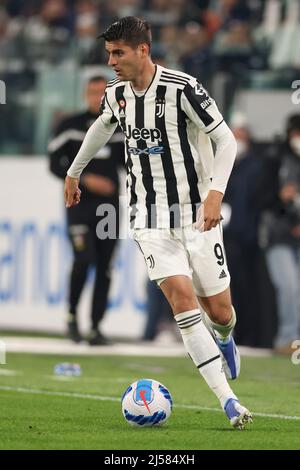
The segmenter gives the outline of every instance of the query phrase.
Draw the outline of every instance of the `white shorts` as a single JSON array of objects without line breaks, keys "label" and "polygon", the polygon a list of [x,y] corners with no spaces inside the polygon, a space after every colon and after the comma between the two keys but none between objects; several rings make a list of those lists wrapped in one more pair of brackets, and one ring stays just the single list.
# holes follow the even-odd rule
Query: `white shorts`
[{"label": "white shorts", "polygon": [[225,290],[230,285],[230,276],[227,265],[223,242],[222,229],[220,224],[209,231],[204,232],[194,229],[192,225],[180,228],[172,229],[135,229],[133,236],[144,256],[147,266],[150,280],[153,280],[160,284],[168,277],[176,275],[184,275],[190,277],[193,283],[196,295],[203,297],[215,295]]}]

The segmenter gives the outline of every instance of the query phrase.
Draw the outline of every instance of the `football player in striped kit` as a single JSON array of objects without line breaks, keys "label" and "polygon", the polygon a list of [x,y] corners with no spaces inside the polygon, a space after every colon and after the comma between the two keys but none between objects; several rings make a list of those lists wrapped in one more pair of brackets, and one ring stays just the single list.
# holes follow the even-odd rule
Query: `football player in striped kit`
[{"label": "football player in striped kit", "polygon": [[[240,358],[232,336],[236,318],[230,295],[230,277],[227,267],[220,224],[222,200],[231,171],[236,153],[236,143],[232,133],[224,121],[214,101],[197,79],[182,72],[171,70],[154,64],[151,59],[151,31],[148,23],[136,17],[125,17],[111,25],[100,37],[104,39],[109,65],[115,70],[116,78],[108,83],[98,118],[88,131],[81,147],[67,174],[65,182],[65,199],[67,207],[78,204],[80,200],[79,178],[82,171],[99,148],[105,144],[119,123],[125,137],[127,180],[130,226],[147,264],[150,279],[157,282],[171,306],[187,351],[208,385],[218,398],[233,427],[243,429],[252,419],[252,415],[238,400],[227,381],[238,377],[240,366]],[[211,139],[215,142],[216,150],[212,150]]]}]

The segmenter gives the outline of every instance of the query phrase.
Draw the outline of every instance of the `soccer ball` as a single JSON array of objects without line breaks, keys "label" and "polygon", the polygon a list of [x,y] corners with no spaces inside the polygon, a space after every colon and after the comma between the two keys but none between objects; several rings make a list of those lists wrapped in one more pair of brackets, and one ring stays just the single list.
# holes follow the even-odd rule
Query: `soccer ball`
[{"label": "soccer ball", "polygon": [[173,404],[171,396],[167,388],[156,380],[148,379],[143,379],[133,383],[127,388],[122,397],[122,412],[126,420],[129,424],[141,427],[159,425],[165,422],[169,417],[171,413]]}]

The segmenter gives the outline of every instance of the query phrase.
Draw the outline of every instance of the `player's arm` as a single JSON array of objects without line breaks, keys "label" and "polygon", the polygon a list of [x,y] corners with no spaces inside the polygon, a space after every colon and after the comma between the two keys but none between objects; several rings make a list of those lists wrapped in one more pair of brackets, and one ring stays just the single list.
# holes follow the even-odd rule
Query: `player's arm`
[{"label": "player's arm", "polygon": [[225,122],[224,122],[218,127],[211,131],[210,136],[216,145],[216,149],[214,161],[214,169],[209,193],[205,202],[206,208],[206,215],[207,219],[205,222],[205,227],[208,231],[211,227],[215,227],[220,221],[221,217],[221,207],[222,201],[233,166],[236,154],[237,145],[234,137],[231,131]]},{"label": "player's arm", "polygon": [[195,80],[187,84],[183,92],[181,102],[182,108],[189,118],[210,138],[215,142],[216,148],[211,183],[208,195],[203,204],[204,231],[209,230],[214,227],[220,222],[221,216],[221,207],[222,201],[233,166],[236,154],[236,141],[231,131],[225,122],[214,101],[207,93],[205,89]]},{"label": "player's arm", "polygon": [[71,207],[79,203],[80,201],[79,179],[83,170],[98,151],[103,146],[107,143],[117,126],[117,121],[108,105],[107,99],[105,95],[100,110],[100,115],[89,129],[86,135],[78,153],[68,171],[65,180],[65,201],[66,207]]}]

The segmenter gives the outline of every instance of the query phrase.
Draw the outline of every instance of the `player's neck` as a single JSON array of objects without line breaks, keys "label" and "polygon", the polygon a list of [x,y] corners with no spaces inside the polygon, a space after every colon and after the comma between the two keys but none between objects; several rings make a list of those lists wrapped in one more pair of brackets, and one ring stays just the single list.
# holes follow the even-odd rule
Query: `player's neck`
[{"label": "player's neck", "polygon": [[156,72],[156,67],[154,63],[150,60],[145,64],[143,68],[141,73],[133,80],[131,82],[133,89],[137,91],[142,91],[148,89],[148,88],[152,81]]}]

